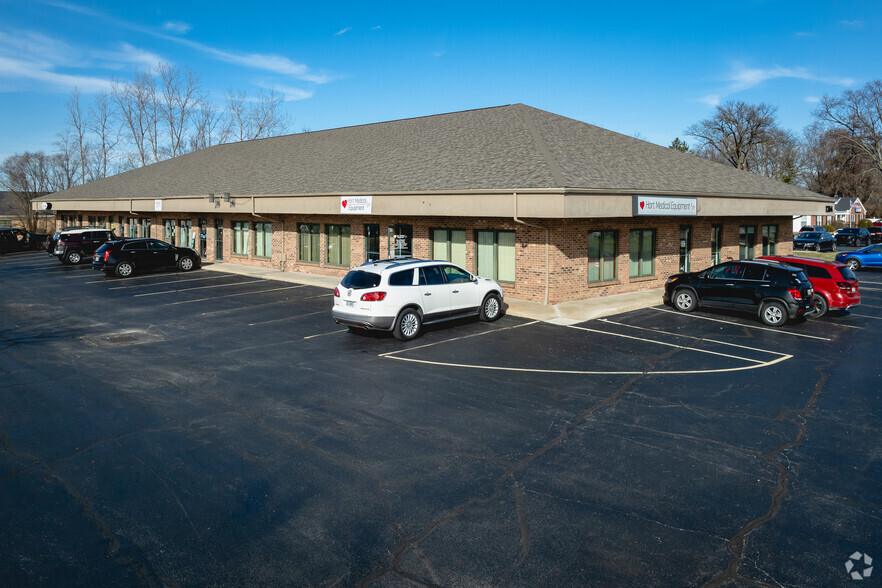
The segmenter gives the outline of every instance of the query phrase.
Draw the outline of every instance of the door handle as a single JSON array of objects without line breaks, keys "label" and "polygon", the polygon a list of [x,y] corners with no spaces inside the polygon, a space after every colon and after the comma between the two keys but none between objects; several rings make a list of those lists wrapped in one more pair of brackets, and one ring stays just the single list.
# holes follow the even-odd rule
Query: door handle
[{"label": "door handle", "polygon": [[424,292],[424,296],[431,296],[431,293],[430,292],[426,292],[425,294]]},{"label": "door handle", "polygon": [[454,294],[459,293],[459,290],[453,290],[452,293]]}]

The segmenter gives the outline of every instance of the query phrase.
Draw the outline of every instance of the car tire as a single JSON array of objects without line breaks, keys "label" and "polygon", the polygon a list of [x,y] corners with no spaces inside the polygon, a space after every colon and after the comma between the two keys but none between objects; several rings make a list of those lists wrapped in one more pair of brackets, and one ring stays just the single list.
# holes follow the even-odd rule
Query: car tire
[{"label": "car tire", "polygon": [[684,288],[676,289],[673,295],[673,304],[674,308],[682,312],[691,312],[696,308],[697,304],[695,293],[691,290]]},{"label": "car tire", "polygon": [[83,257],[81,253],[77,251],[70,251],[66,256],[66,260],[68,264],[77,265],[82,261]]},{"label": "car tire", "polygon": [[783,303],[775,301],[769,301],[761,306],[760,317],[763,323],[771,327],[779,327],[785,324],[788,318],[786,309]]},{"label": "car tire", "polygon": [[121,278],[125,278],[131,276],[134,270],[133,265],[129,262],[124,261],[117,264],[115,271],[116,276]]},{"label": "car tire", "polygon": [[416,338],[420,332],[422,324],[421,317],[418,311],[413,308],[407,308],[400,312],[396,320],[393,334],[397,340],[408,341]]},{"label": "car tire", "polygon": [[849,258],[845,262],[849,269],[853,271],[861,269],[861,264],[859,260],[855,258]]},{"label": "car tire", "polygon": [[182,256],[178,261],[178,269],[181,271],[186,272],[191,270],[195,268],[195,261],[192,257],[188,256]]},{"label": "car tire", "polygon": [[480,320],[488,322],[493,322],[502,316],[502,306],[499,297],[495,294],[488,294],[482,303],[480,314]]},{"label": "car tire", "polygon": [[812,299],[812,305],[814,310],[813,317],[822,317],[828,312],[829,306],[824,296],[818,293],[814,293]]}]

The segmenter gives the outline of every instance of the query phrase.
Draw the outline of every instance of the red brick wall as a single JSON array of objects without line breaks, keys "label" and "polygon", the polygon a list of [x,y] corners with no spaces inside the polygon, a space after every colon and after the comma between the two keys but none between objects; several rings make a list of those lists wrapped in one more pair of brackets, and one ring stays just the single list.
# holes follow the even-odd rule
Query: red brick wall
[{"label": "red brick wall", "polygon": [[[357,266],[365,261],[364,224],[380,224],[381,257],[386,258],[386,227],[396,224],[410,224],[413,228],[413,256],[428,259],[431,255],[430,228],[466,229],[466,270],[476,272],[476,230],[513,230],[516,234],[516,271],[514,284],[502,284],[507,296],[542,302],[546,294],[546,226],[548,234],[548,302],[552,303],[596,297],[661,287],[669,275],[679,272],[679,227],[688,224],[692,229],[691,267],[695,271],[712,265],[710,243],[711,225],[723,225],[721,260],[739,258],[739,226],[750,225],[756,228],[756,256],[762,255],[762,226],[777,225],[778,237],[777,254],[792,253],[792,221],[790,217],[704,218],[689,217],[673,218],[668,217],[559,220],[555,219],[529,220],[524,225],[509,218],[383,217],[354,215],[305,215],[265,218],[242,215],[223,215],[224,236],[223,249],[224,262],[290,271],[343,277],[349,268],[327,263],[327,224],[346,224],[350,226],[350,266]],[[599,284],[588,284],[588,233],[597,230],[618,230],[617,279]],[[656,229],[656,251],[654,276],[639,278],[629,278],[630,229]],[[298,262],[298,225],[303,222],[320,224],[320,263]],[[272,258],[253,256],[255,236],[253,222],[272,222]],[[232,221],[246,221],[250,226],[249,245],[252,253],[248,255],[232,255]],[[174,218],[179,228],[181,218],[191,218],[196,228],[199,218],[161,213],[152,217],[151,233],[154,238],[163,239],[163,219]],[[206,262],[215,261],[215,216],[208,216]],[[81,212],[84,217],[98,213]]]}]

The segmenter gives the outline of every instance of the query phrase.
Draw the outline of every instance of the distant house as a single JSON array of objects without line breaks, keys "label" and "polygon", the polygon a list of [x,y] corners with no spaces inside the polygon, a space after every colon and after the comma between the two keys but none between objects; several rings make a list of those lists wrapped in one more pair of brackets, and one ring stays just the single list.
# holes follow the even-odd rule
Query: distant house
[{"label": "distant house", "polygon": [[859,221],[865,218],[867,213],[866,209],[858,197],[851,198],[847,197],[840,197],[835,200],[834,209],[835,220],[844,222],[848,226],[856,226]]},{"label": "distant house", "polygon": [[[19,197],[15,192],[9,191],[0,191],[0,227],[6,227],[27,228],[23,220],[25,211],[22,207],[22,203]],[[39,210],[31,212],[37,216],[37,221],[36,232],[43,232],[54,231],[55,223],[55,217],[54,212],[49,212]]]}]

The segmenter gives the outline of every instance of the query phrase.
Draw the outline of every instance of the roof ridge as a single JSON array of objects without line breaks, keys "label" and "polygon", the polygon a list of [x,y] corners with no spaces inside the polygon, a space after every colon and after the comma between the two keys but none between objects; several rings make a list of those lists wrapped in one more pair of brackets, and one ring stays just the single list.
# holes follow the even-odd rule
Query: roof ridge
[{"label": "roof ridge", "polygon": [[521,120],[530,132],[531,136],[546,164],[556,187],[565,187],[566,183],[564,179],[562,168],[554,157],[533,120],[532,112],[538,110],[523,104],[517,104],[518,108],[516,110]]}]

